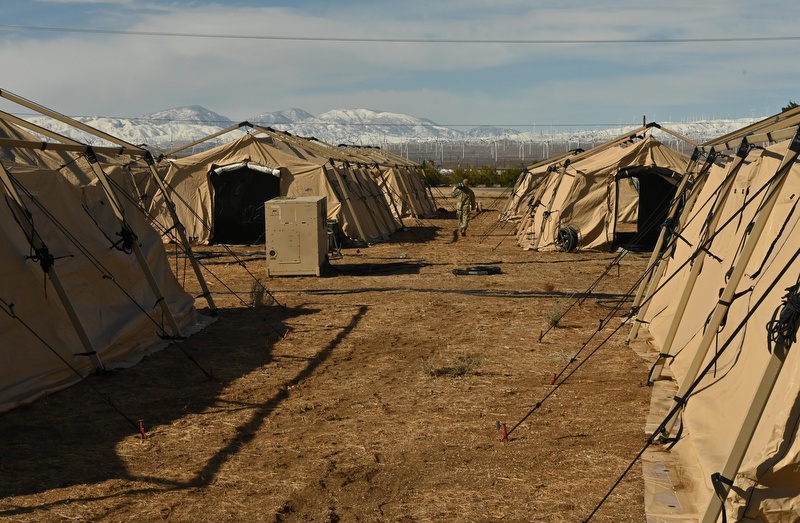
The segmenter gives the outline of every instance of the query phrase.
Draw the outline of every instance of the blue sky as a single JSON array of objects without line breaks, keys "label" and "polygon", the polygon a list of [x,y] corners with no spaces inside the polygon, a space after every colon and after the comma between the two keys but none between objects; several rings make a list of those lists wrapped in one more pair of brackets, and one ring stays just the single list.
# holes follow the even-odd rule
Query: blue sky
[{"label": "blue sky", "polygon": [[658,122],[761,116],[776,113],[791,100],[800,102],[800,70],[793,64],[800,44],[800,3],[795,0],[709,2],[632,0],[568,0],[546,3],[528,0],[436,0],[373,1],[123,0],[31,0],[0,4],[0,59],[3,89],[69,115],[134,117],[178,106],[199,105],[238,121],[263,113],[295,107],[317,114],[340,108],[364,108],[408,114],[459,128],[486,125],[526,127],[574,124],[580,126],[641,122],[643,117]]}]

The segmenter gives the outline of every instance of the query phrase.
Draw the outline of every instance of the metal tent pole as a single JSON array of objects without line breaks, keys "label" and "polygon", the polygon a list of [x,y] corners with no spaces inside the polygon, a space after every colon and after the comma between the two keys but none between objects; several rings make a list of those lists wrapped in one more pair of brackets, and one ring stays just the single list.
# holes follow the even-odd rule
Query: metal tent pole
[{"label": "metal tent pole", "polygon": [[86,153],[87,158],[92,169],[104,190],[114,213],[118,220],[122,229],[123,240],[127,238],[132,239],[128,243],[137,260],[158,304],[166,318],[174,337],[182,336],[177,322],[143,253],[134,233],[124,215],[124,210],[115,193],[93,150],[89,148]]},{"label": "metal tent pole", "polygon": [[[212,314],[216,314],[217,309],[189,242],[185,234],[185,229],[175,211],[175,206],[168,191],[165,183],[153,165],[152,155],[145,149],[127,143],[115,137],[106,134],[28,101],[25,101],[25,106],[35,109],[58,120],[99,136],[113,143],[118,143],[121,147],[91,147],[92,152],[113,155],[142,156],[148,164],[150,171],[163,194],[175,228],[178,230],[185,251],[189,257]],[[61,144],[42,142],[39,148],[43,150],[48,149],[71,151],[86,153],[90,147],[77,141],[21,119],[7,113],[0,111],[2,118],[61,142]],[[29,142],[19,142],[11,146],[34,148]],[[0,93],[4,97],[9,98],[8,91]],[[16,101],[22,100],[17,97],[10,98]]]},{"label": "metal tent pole", "polygon": [[[706,523],[715,523],[723,509],[724,501],[740,468],[786,359],[793,340],[796,335],[797,325],[792,325],[793,329],[781,330],[778,335],[762,377],[728,458],[721,472],[712,475],[712,481],[715,485],[715,491],[718,495],[712,495],[701,522]],[[784,311],[790,308],[786,306],[789,296],[784,305]],[[796,293],[797,284],[792,290]],[[790,307],[795,307],[796,303]]]},{"label": "metal tent pole", "polygon": [[705,236],[700,242],[687,280],[683,287],[680,298],[677,303],[675,312],[659,355],[649,378],[650,384],[660,376],[667,358],[671,353],[671,349],[680,326],[687,306],[691,297],[694,285],[703,267],[710,245],[706,245],[709,239],[714,237],[724,208],[737,175],[750,148],[747,142],[743,141],[720,189],[717,207],[711,210],[705,229]]},{"label": "metal tent pole", "polygon": [[[704,359],[716,336],[717,332],[729,309],[739,283],[746,270],[751,257],[769,220],[771,211],[774,207],[789,172],[800,153],[800,136],[797,128],[792,128],[794,133],[786,153],[764,197],[763,203],[752,225],[739,257],[735,262],[734,268],[720,297],[710,320],[707,324],[702,338],[677,394],[673,401],[677,403],[682,402],[691,384],[697,377]],[[671,432],[677,419],[676,411],[664,426],[666,435]],[[752,144],[759,140],[751,138]]]},{"label": "metal tent pole", "polygon": [[209,307],[209,311],[212,316],[216,316],[218,310],[210,290],[202,272],[200,265],[195,256],[190,243],[186,234],[186,230],[179,218],[176,211],[176,207],[167,184],[155,167],[152,155],[148,153],[144,158],[148,166],[152,176],[164,197],[164,201],[173,222],[173,226],[177,232],[181,244],[189,260],[202,291],[202,297],[204,297]]},{"label": "metal tent pole", "polygon": [[716,485],[715,490],[719,488],[719,495],[712,495],[701,522],[706,523],[715,523],[722,511],[724,499],[729,492],[732,480],[738,472],[773,389],[780,373],[788,353],[788,348],[784,342],[774,348],[750,407],[724,467],[720,473],[714,475]]},{"label": "metal tent pole", "polygon": [[84,349],[84,355],[89,357],[96,370],[104,368],[95,348],[70,299],[51,260],[46,259],[50,256],[48,248],[34,226],[30,213],[24,204],[18,192],[12,182],[9,174],[4,165],[0,164],[0,180],[3,184],[6,192],[10,197],[11,209],[29,241],[32,249],[42,258],[40,262],[43,270],[49,278],[69,319],[79,338]]},{"label": "metal tent pole", "polygon": [[636,315],[625,343],[627,343],[636,338],[641,320],[646,313],[650,300],[645,301],[642,306],[645,291],[651,290],[650,281],[659,281],[665,265],[661,257],[666,235],[669,229],[669,224],[675,220],[680,206],[680,199],[686,190],[690,176],[696,164],[699,152],[696,148],[687,167],[676,193],[675,198],[668,213],[666,221],[663,225],[647,266],[653,269],[641,281],[631,307],[631,311],[636,311]]}]

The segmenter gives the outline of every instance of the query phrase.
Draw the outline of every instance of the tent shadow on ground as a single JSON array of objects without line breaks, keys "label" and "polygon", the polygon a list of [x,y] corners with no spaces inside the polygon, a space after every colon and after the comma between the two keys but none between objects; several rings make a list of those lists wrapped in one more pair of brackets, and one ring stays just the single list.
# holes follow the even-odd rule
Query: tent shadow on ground
[{"label": "tent shadow on ground", "polygon": [[435,214],[425,219],[433,221],[438,220],[451,220],[456,219],[456,214],[455,210],[450,210],[442,208],[439,208]]},{"label": "tent shadow on ground", "polygon": [[[93,376],[74,386],[29,405],[9,412],[0,417],[0,447],[3,455],[0,497],[27,495],[79,484],[89,484],[109,480],[145,480],[157,490],[189,488],[212,482],[223,463],[253,437],[274,409],[286,399],[288,389],[311,376],[356,325],[366,311],[363,306],[330,342],[309,358],[274,358],[273,350],[278,337],[274,333],[285,329],[285,320],[319,312],[315,309],[299,307],[282,311],[278,306],[265,309],[243,308],[223,310],[219,320],[178,347],[173,345],[125,371]],[[205,463],[199,464],[193,480],[186,482],[171,482],[162,478],[147,478],[119,459],[117,447],[122,441],[140,437],[133,425],[140,417],[145,418],[146,430],[154,430],[154,437],[163,437],[158,430],[192,414],[201,414],[210,410],[242,410],[252,413],[235,428],[236,436],[215,450]],[[222,397],[226,385],[257,369],[274,364],[283,368],[291,367],[288,381],[268,385],[274,393],[260,402],[231,401]],[[22,514],[33,509],[25,508],[0,510],[0,517]],[[56,503],[80,502],[73,498]],[[203,371],[213,373],[210,381]],[[249,346],[238,340],[252,340]],[[242,336],[231,336],[230,332],[239,332]]]},{"label": "tent shadow on ground", "polygon": [[[553,264],[570,264],[586,262],[587,263],[596,263],[599,258],[583,257],[578,257],[573,253],[564,253],[565,258],[557,259],[532,259],[520,261],[504,261],[503,264],[508,265],[535,265],[542,264],[546,265]],[[616,257],[608,257],[607,260],[611,261],[617,258]]]},{"label": "tent shadow on ground", "polygon": [[425,243],[434,240],[438,232],[442,228],[431,225],[429,226],[415,226],[399,229],[391,234],[391,241],[399,243]]},{"label": "tent shadow on ground", "polygon": [[421,268],[427,264],[418,260],[413,260],[393,261],[388,260],[378,263],[342,263],[338,262],[330,263],[326,266],[323,272],[323,277],[350,276],[385,276],[408,275],[418,275]]}]

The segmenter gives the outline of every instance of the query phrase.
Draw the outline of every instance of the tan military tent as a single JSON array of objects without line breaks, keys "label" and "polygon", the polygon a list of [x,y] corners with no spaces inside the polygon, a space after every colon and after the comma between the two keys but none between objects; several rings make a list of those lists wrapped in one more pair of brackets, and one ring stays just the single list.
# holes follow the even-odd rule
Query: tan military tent
[{"label": "tan military tent", "polygon": [[339,148],[354,156],[364,163],[373,164],[376,168],[370,172],[379,184],[395,217],[400,220],[409,216],[418,218],[429,217],[435,214],[436,210],[432,197],[426,189],[422,175],[422,167],[417,164],[392,153],[375,147],[358,147],[350,145],[339,145]]},{"label": "tan military tent", "polygon": [[[800,249],[796,239],[800,233],[800,165],[797,161],[799,148],[797,113],[784,115],[778,126],[748,128],[741,137],[726,137],[702,148],[710,156],[737,147],[737,155],[723,160],[713,157],[705,171],[693,170],[698,177],[668,248],[661,254],[663,268],[647,292],[648,307],[640,309],[637,319],[643,326],[639,341],[658,355],[651,378],[654,383],[652,410],[647,431],[672,440],[670,446],[649,449],[644,456],[647,521],[689,521],[716,522],[722,509],[729,521],[779,522],[800,520],[800,442],[796,436],[800,421],[800,355],[786,348],[796,332],[800,302],[794,292],[800,278]],[[788,308],[783,298],[793,296]]]},{"label": "tan military tent", "polygon": [[533,205],[538,201],[537,196],[541,196],[540,186],[547,178],[549,173],[557,168],[565,158],[572,157],[582,152],[582,150],[573,150],[557,156],[549,158],[526,167],[516,180],[506,204],[499,214],[498,221],[505,222],[518,222],[534,210]]},{"label": "tan military tent", "polygon": [[338,181],[343,198],[347,203],[345,211],[350,213],[350,223],[355,226],[348,230],[346,222],[342,229],[348,236],[370,242],[385,240],[399,227],[398,223],[389,207],[389,200],[377,181],[379,170],[373,162],[367,162],[363,156],[353,154],[344,149],[325,143],[313,138],[305,138],[263,127],[255,126],[258,132],[268,137],[274,146],[299,158],[322,166],[330,176]]},{"label": "tan military tent", "polygon": [[[240,137],[206,151],[181,158],[167,158],[159,163],[167,184],[171,187],[177,212],[192,241],[200,243],[256,243],[264,239],[264,202],[278,196],[326,196],[329,219],[338,221],[343,231],[350,237],[374,241],[382,239],[382,231],[376,229],[363,209],[356,205],[356,200],[347,198],[342,187],[344,181],[331,165],[306,160],[276,148],[271,138],[254,134],[245,134]],[[158,222],[165,222],[167,209],[162,198],[154,197],[150,209]]]},{"label": "tan military tent", "polygon": [[[609,250],[621,244],[622,223],[635,221],[629,236],[636,235],[636,242],[640,248],[652,247],[675,190],[688,162],[685,156],[660,142],[652,136],[633,135],[630,139],[612,141],[606,146],[563,158],[555,163],[539,167],[538,171],[544,170],[542,177],[527,197],[517,198],[517,209],[506,212],[510,216],[521,216],[516,235],[519,245],[525,249],[544,250],[559,250],[565,248],[565,233],[571,237],[572,248],[584,249]],[[531,180],[536,180],[536,171],[529,175]]]},{"label": "tan military tent", "polygon": [[[138,263],[132,253],[112,247],[118,238],[119,225],[114,215],[109,212],[105,194],[96,186],[76,187],[58,172],[37,167],[9,165],[7,169],[26,208],[31,214],[32,224],[47,246],[47,251],[35,250],[25,232],[27,224],[5,204],[0,210],[5,226],[0,234],[0,272],[0,296],[3,312],[0,318],[0,412],[70,385],[97,369],[98,362],[106,369],[130,366],[148,354],[169,344],[159,333],[185,336],[197,331],[206,321],[194,312],[194,298],[181,288],[170,269],[160,237],[131,206],[129,220],[160,289],[180,328],[180,333],[172,333],[155,306],[157,298],[146,282]],[[43,269],[49,264],[59,273],[61,283],[96,355],[91,358]]]},{"label": "tan military tent", "polygon": [[[89,147],[3,113],[0,117],[0,186],[4,194],[0,258],[0,412],[73,384],[95,370],[127,367],[173,340],[192,334],[212,320],[196,313],[193,297],[182,289],[169,267],[161,238],[150,226],[140,209],[123,160],[111,161],[111,156],[145,155],[146,151],[130,145]],[[41,109],[58,118],[58,114],[22,99],[26,109]],[[16,99],[14,95],[3,90],[0,95]],[[53,140],[41,141],[33,133]]]},{"label": "tan military tent", "polygon": [[[296,144],[282,147],[272,134],[258,130],[197,154],[180,158],[167,157],[159,163],[167,183],[173,191],[172,196],[179,216],[193,242],[204,243],[255,243],[263,240],[264,228],[263,202],[278,196],[326,196],[328,218],[337,221],[341,229],[348,237],[368,242],[382,241],[396,229],[379,189],[362,171],[343,162],[337,163],[321,156],[306,153]],[[151,212],[159,223],[166,219],[168,209],[162,198],[155,196],[151,204]]]}]

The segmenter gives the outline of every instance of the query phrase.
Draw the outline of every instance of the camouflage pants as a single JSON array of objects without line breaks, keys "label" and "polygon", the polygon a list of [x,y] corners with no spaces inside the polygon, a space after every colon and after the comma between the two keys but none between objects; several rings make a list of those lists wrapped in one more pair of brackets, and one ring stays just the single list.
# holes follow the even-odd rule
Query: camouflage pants
[{"label": "camouflage pants", "polygon": [[470,207],[467,205],[461,206],[456,209],[456,213],[459,225],[459,230],[463,232],[467,230],[470,218]]}]

